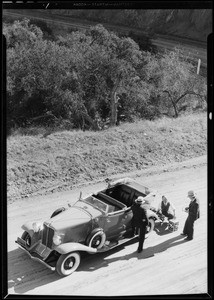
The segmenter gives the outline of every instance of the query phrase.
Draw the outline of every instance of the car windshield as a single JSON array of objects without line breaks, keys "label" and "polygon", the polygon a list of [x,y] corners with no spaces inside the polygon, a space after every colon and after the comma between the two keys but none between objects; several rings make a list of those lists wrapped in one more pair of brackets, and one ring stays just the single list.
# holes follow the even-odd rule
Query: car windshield
[{"label": "car windshield", "polygon": [[108,205],[97,199],[91,196],[88,197],[82,200],[83,201],[87,203],[92,205],[93,207],[97,208],[102,211],[105,212],[107,212],[108,206]]}]

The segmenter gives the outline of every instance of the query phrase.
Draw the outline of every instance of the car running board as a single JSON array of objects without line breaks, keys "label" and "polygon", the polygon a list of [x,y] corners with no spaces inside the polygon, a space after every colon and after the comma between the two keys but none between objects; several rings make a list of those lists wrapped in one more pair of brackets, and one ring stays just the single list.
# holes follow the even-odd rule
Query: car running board
[{"label": "car running board", "polygon": [[97,249],[97,253],[105,252],[112,249],[125,243],[132,240],[137,238],[139,236],[137,235],[134,236],[130,238],[124,238],[120,240],[116,241],[106,241],[102,248],[101,249]]}]

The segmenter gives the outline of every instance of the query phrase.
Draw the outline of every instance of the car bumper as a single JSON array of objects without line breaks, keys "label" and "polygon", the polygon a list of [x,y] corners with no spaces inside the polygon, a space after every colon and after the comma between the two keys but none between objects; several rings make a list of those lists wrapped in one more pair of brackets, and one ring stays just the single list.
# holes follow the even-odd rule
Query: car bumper
[{"label": "car bumper", "polygon": [[19,248],[23,250],[29,255],[32,260],[38,261],[44,265],[48,268],[53,271],[55,270],[55,267],[50,265],[50,264],[45,261],[51,252],[52,250],[46,247],[40,243],[35,244],[34,246],[28,249],[26,247],[26,242],[22,239],[18,237],[16,243],[18,244]]}]

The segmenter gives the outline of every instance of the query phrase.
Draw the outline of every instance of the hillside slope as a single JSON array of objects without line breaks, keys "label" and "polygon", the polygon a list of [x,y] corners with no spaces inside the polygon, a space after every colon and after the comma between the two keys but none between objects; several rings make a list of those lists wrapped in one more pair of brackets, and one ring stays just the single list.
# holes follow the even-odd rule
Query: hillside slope
[{"label": "hillside slope", "polygon": [[34,136],[23,136],[17,135],[9,137],[7,143],[7,170],[8,198],[13,199],[26,196],[35,193],[40,192],[44,193],[47,189],[51,190],[70,189],[76,185],[112,176],[116,174],[146,169],[152,166],[162,165],[173,162],[178,162],[206,154],[207,150],[207,117],[205,112],[200,114],[188,115],[180,117],[176,119],[162,119],[154,121],[141,121],[131,124],[125,124],[99,132],[65,131],[53,133],[45,137],[41,134]]},{"label": "hillside slope", "polygon": [[65,15],[104,23],[108,23],[133,27],[141,29],[145,32],[149,33],[173,35],[202,41],[206,41],[208,36],[212,31],[212,9],[136,9],[132,10],[124,9],[111,10],[99,9],[77,9],[71,10],[53,10],[49,11],[49,14]]},{"label": "hillside slope", "polygon": [[[129,30],[136,30],[143,35],[147,34],[151,37],[155,37],[155,35],[160,35],[167,36],[189,40],[206,43],[208,35],[212,32],[212,9],[61,9],[39,10],[40,9],[28,10],[21,9],[15,10],[12,9],[8,10],[3,10],[3,17],[5,12],[20,13],[24,15],[41,16],[45,16],[52,20],[52,26],[55,18],[60,18],[65,21],[70,21],[75,20],[84,26],[84,24],[89,24],[98,23],[105,24],[106,27],[115,25],[125,27]],[[61,24],[62,29],[64,25]]]}]

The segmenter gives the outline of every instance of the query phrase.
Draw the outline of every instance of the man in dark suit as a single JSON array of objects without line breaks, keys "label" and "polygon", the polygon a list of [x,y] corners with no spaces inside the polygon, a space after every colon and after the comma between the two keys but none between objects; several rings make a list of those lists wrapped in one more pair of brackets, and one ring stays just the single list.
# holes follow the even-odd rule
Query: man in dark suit
[{"label": "man in dark suit", "polygon": [[184,232],[180,234],[188,237],[185,238],[185,240],[191,240],[193,239],[194,227],[194,223],[200,216],[200,208],[199,201],[194,192],[192,190],[188,192],[188,196],[190,199],[191,200],[189,205],[190,206],[185,208],[185,211],[188,212],[188,216],[185,223],[183,231]]},{"label": "man in dark suit", "polygon": [[143,246],[145,238],[146,230],[148,224],[149,224],[146,212],[146,210],[143,206],[144,200],[144,198],[140,196],[136,199],[134,204],[132,205],[131,209],[133,213],[133,217],[132,222],[133,228],[134,228],[138,231],[139,229],[139,238],[138,253],[142,252],[143,250]]}]

